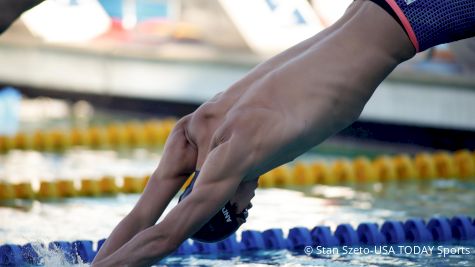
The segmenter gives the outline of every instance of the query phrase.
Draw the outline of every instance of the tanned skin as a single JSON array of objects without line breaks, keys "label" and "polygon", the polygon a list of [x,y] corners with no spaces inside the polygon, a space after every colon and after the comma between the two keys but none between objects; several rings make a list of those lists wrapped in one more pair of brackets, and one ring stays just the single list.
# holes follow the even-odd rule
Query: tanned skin
[{"label": "tanned skin", "polygon": [[[355,0],[339,21],[314,36],[259,65],[238,82],[202,105],[194,112],[179,121],[167,141],[162,159],[133,210],[118,224],[95,258],[92,266],[149,266],[173,252],[180,244],[198,230],[228,201],[237,205],[236,213],[249,206],[257,184],[256,177],[295,158],[344,128],[357,119],[366,103],[376,88],[397,65],[413,56],[415,49],[399,24],[380,7],[367,0]],[[194,170],[201,171],[191,194],[171,210],[160,223],[155,224],[171,200]]]},{"label": "tanned skin", "polygon": [[[357,0],[350,6],[345,14],[338,22],[307,40],[261,64],[234,85],[205,103],[194,112],[179,121],[167,142],[163,158],[136,207],[115,229],[94,261],[94,266],[148,266],[170,254],[187,238],[195,232],[229,200],[238,205],[238,213],[249,204],[257,184],[255,178],[273,168],[290,161],[347,126],[358,118],[364,106],[376,88],[395,67],[415,54],[415,49],[399,24],[380,7],[369,1]],[[194,169],[202,170],[191,195],[177,205],[160,223],[154,225],[167,205]]]}]

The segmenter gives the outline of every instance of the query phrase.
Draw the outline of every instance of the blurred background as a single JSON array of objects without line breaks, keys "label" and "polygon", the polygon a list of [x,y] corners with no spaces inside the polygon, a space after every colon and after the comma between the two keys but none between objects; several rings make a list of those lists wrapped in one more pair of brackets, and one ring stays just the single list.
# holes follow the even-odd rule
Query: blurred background
[{"label": "blurred background", "polygon": [[[24,14],[0,39],[0,87],[0,134],[15,134],[18,130],[29,131],[48,126],[51,121],[66,121],[66,125],[76,118],[86,124],[107,109],[106,115],[119,118],[133,112],[137,116],[181,116],[191,112],[200,104],[237,81],[256,65],[279,52],[317,33],[338,19],[351,1],[314,0],[308,1],[263,0],[257,1],[205,0],[49,0]],[[474,77],[475,63],[475,40],[466,40],[450,45],[444,45],[419,54],[413,59],[397,68],[379,88],[365,109],[359,122],[341,134],[345,136],[415,144],[450,149],[475,147],[474,142],[463,137],[475,129],[475,120],[471,119],[475,111]]]},{"label": "blurred background", "polygon": [[[28,242],[36,240],[103,238],[134,205],[139,195],[127,196],[124,193],[140,193],[160,158],[162,147],[176,120],[240,79],[259,63],[328,27],[344,13],[352,0],[48,0],[21,16],[0,38],[0,242]],[[371,221],[381,222],[385,219],[404,219],[411,216],[451,215],[460,213],[473,214],[473,186],[446,177],[475,177],[475,118],[475,39],[470,39],[428,50],[401,65],[379,86],[358,121],[300,158],[293,168],[278,168],[262,179],[261,187],[278,189],[260,189],[249,222],[244,228],[261,230],[271,227],[291,228],[297,223],[309,227],[319,223],[333,226],[337,223]],[[363,156],[363,162],[376,170],[372,182],[366,187],[341,186],[340,182],[355,181],[357,156]],[[285,189],[286,183],[299,185],[303,176],[309,185],[294,191]],[[430,186],[408,183],[409,178],[422,181],[435,181]],[[412,168],[409,174],[396,174],[396,166]],[[391,179],[405,181],[395,187],[390,186]],[[428,154],[441,150],[457,153]],[[300,162],[314,162],[311,169]],[[86,199],[104,195],[118,197]],[[461,160],[467,164],[450,165]],[[312,173],[306,179],[302,173]]]},{"label": "blurred background", "polygon": [[[79,119],[86,124],[105,110],[107,115],[120,118],[127,113],[137,116],[180,116],[192,112],[197,106],[243,77],[254,66],[281,51],[317,33],[338,19],[351,1],[314,0],[310,1],[261,0],[257,1],[208,0],[49,0],[24,14],[0,39],[0,84],[3,89],[0,93],[0,134],[15,134],[18,130],[29,131],[48,126],[51,121]],[[471,119],[475,111],[474,77],[475,65],[475,40],[466,40],[450,45],[444,45],[419,54],[413,59],[397,68],[379,88],[365,109],[359,123],[341,134],[354,137],[406,143],[450,149],[475,147],[474,142],[463,137],[469,132],[475,130],[475,120]]]}]

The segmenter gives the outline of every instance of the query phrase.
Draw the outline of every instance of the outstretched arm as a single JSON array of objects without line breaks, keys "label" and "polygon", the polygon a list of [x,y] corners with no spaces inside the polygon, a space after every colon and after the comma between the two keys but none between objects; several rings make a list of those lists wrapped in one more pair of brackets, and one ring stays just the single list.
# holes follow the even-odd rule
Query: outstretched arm
[{"label": "outstretched arm", "polygon": [[234,194],[241,181],[239,174],[238,164],[233,163],[234,156],[229,157],[234,145],[231,141],[220,145],[210,152],[200,172],[200,177],[195,184],[192,193],[175,207],[159,224],[148,228],[138,234],[110,256],[102,260],[96,260],[94,266],[149,266],[174,251],[183,241],[202,227]]},{"label": "outstretched arm", "polygon": [[195,170],[196,152],[192,145],[187,141],[185,125],[190,117],[186,117],[179,121],[173,130],[168,139],[165,147],[163,156],[156,170],[151,177],[141,197],[136,205],[130,213],[118,224],[100,250],[93,262],[97,262],[112,254],[124,244],[141,231],[155,224],[171,200],[182,186],[190,175]]},{"label": "outstretched arm", "polygon": [[188,139],[197,152],[196,168],[201,170],[200,175],[190,196],[178,204],[160,224],[146,228],[109,256],[95,261],[98,266],[128,265],[135,266],[149,265],[169,254],[184,240],[195,232],[227,201],[231,199],[238,185],[296,157],[344,127],[356,117],[375,88],[398,63],[413,55],[414,50],[404,32],[393,19],[373,4],[369,5],[363,1],[357,1],[336,25],[258,67],[229,89],[200,107],[190,118]]}]

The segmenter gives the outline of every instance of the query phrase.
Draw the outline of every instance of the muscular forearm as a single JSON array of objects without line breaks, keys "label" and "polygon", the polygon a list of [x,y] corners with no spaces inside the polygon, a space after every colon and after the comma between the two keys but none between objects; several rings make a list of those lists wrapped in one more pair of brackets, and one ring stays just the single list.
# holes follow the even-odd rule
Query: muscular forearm
[{"label": "muscular forearm", "polygon": [[[185,181],[186,177],[162,178],[154,176],[145,190],[144,194],[130,214],[125,217],[116,227],[106,241],[94,260],[95,262],[100,261],[113,253],[139,233],[150,226],[154,225],[165,209],[167,205]],[[151,199],[151,197],[155,197],[155,199]]]},{"label": "muscular forearm", "polygon": [[194,149],[190,148],[184,134],[183,122],[187,120],[183,120],[176,125],[167,142],[163,156],[158,167],[150,179],[142,195],[134,208],[121,222],[114,230],[101,249],[95,259],[95,262],[99,262],[114,253],[136,235],[143,235],[140,232],[154,225],[166,208],[171,200],[183,185],[189,176],[195,169],[194,163],[196,159]]},{"label": "muscular forearm", "polygon": [[[194,233],[222,207],[224,202],[230,198],[240,183],[240,179],[233,177],[224,177],[218,168],[217,172],[213,167],[204,167],[202,170],[202,180],[196,182],[192,192],[187,198],[182,201],[158,224],[148,228],[142,231],[120,248],[109,256],[103,259],[95,261],[94,266],[148,266],[163,258],[172,252],[187,238]],[[211,160],[218,161],[223,157],[220,153],[215,153]],[[222,149],[226,150],[226,146]]]},{"label": "muscular forearm", "polygon": [[95,257],[94,262],[98,262],[110,255],[117,250],[124,244],[130,240],[138,233],[146,228],[144,224],[140,219],[129,214],[118,224],[101,248],[99,252]]},{"label": "muscular forearm", "polygon": [[150,227],[139,233],[119,249],[109,256],[103,259],[95,260],[92,266],[97,267],[104,267],[109,266],[113,267],[126,266],[151,266],[158,260],[164,257],[173,251],[176,247],[171,246],[167,241],[166,235],[161,235],[162,231],[157,229],[161,225],[155,225],[157,226]]},{"label": "muscular forearm", "polygon": [[[258,67],[248,75],[210,105],[205,105],[189,126],[190,130],[205,125],[205,134],[216,123],[220,128],[211,143],[209,136],[201,139],[198,132],[192,139],[202,147],[206,147],[205,152],[197,162],[198,169],[204,160],[213,168],[212,173],[218,177],[234,174],[236,178],[243,176],[254,177],[276,166],[289,161],[343,128],[357,117],[378,84],[401,62],[411,57],[414,53],[414,49],[401,28],[391,17],[374,4],[364,1],[359,1],[354,3],[343,19],[330,29],[279,55]],[[191,205],[192,201],[188,199],[179,204],[181,208],[170,214],[174,219],[165,220],[157,226],[148,228],[137,235],[110,256],[97,262],[100,265],[137,265],[148,264],[168,253],[206,219],[195,207],[184,212],[186,205]],[[208,150],[209,146],[232,147],[232,153],[221,153],[211,165]],[[170,244],[165,236],[156,236],[149,230],[167,224],[167,234],[174,236],[175,241]],[[182,214],[196,217],[196,221],[180,220]],[[226,119],[222,121],[217,119],[216,111],[220,114],[227,113]],[[213,209],[210,205],[202,207],[202,211]],[[206,177],[206,168],[202,168],[202,174]],[[221,191],[213,188],[214,194]],[[165,192],[153,195],[164,196]],[[204,198],[196,203],[204,202]]]}]

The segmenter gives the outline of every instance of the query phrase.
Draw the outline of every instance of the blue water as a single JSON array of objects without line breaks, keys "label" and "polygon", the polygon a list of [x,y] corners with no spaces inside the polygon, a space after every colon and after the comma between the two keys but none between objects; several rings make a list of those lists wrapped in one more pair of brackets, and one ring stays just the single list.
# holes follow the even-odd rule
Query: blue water
[{"label": "blue water", "polygon": [[277,266],[333,266],[335,267],[344,266],[419,266],[423,267],[430,266],[475,266],[475,246],[469,243],[465,243],[458,246],[452,245],[443,245],[444,248],[467,248],[471,253],[467,255],[459,255],[453,254],[444,256],[435,252],[432,255],[428,254],[420,255],[412,254],[378,255],[373,254],[363,255],[345,255],[315,256],[307,256],[301,252],[277,251],[255,252],[233,257],[212,258],[191,256],[187,257],[170,257],[162,261],[160,265],[167,266]]},{"label": "blue water", "polygon": [[[248,222],[241,228],[263,230],[280,226],[285,231],[294,226],[305,226],[309,228],[318,225],[328,225],[334,228],[339,223],[350,223],[355,226],[362,222],[381,222],[387,219],[397,219],[404,220],[410,217],[418,216],[428,218],[436,214],[451,216],[457,214],[475,214],[473,205],[475,198],[473,185],[441,180],[423,186],[419,184],[392,185],[376,185],[357,188],[341,186],[326,187],[322,186],[308,187],[300,190],[278,189],[261,189],[257,192]],[[77,198],[55,202],[19,201],[15,207],[0,207],[0,240],[21,244],[32,241],[45,242],[56,240],[99,239],[107,236],[111,230],[127,213],[138,199],[138,195],[122,195],[115,197],[93,199],[89,198]],[[475,266],[475,244],[473,243],[441,244],[446,248],[462,247],[470,250],[470,255],[448,255],[444,257],[435,253],[428,255],[407,254],[377,255],[370,253],[366,255],[344,255],[343,251],[332,255],[318,255],[315,251],[310,257],[301,251],[258,251],[237,256],[229,255],[222,255],[218,257],[200,256],[178,257],[169,257],[160,263],[165,266],[175,265],[180,266],[267,266],[277,265],[298,266]],[[59,266],[63,264],[59,256],[50,255],[49,266]],[[170,205],[176,204],[176,198]]]},{"label": "blue water", "polygon": [[[424,183],[380,183],[368,185],[344,186],[326,186],[320,185],[305,187],[262,189],[257,190],[247,223],[240,230],[252,229],[261,231],[272,228],[282,228],[286,233],[291,227],[300,226],[311,228],[318,225],[328,225],[334,230],[338,224],[349,223],[355,226],[363,222],[375,222],[380,224],[388,219],[403,220],[413,217],[421,217],[427,219],[435,215],[453,216],[458,214],[475,215],[475,182],[464,183],[456,180],[440,179]],[[75,198],[49,202],[29,201],[16,201],[12,203],[0,203],[0,243],[11,243],[22,244],[35,241],[45,243],[56,240],[98,240],[108,236],[113,228],[132,208],[140,195],[120,195],[116,197],[90,198]],[[475,266],[475,243],[441,244],[446,248],[460,248],[469,249],[469,255],[454,254],[443,257],[435,252],[431,255],[403,254],[376,255],[372,253],[365,255],[345,255],[341,253],[329,255],[318,255],[315,251],[309,256],[302,251],[260,251],[238,255],[221,255],[217,257],[169,257],[162,261],[162,265],[199,266],[273,266],[277,265],[296,266]],[[139,169],[152,169],[159,157],[148,161],[153,155],[140,153],[126,160],[118,156],[102,152],[94,156],[85,152],[64,155],[61,159],[38,158],[39,155],[22,154],[17,156],[23,161],[18,162],[15,156],[0,156],[0,173],[8,174],[10,170],[18,170],[20,164],[27,164],[34,173],[63,172],[68,174],[66,167],[98,172],[106,170],[100,169],[92,169],[92,165],[106,165],[125,173]],[[42,254],[48,256],[48,266],[63,266],[64,262],[60,256],[47,251]],[[165,213],[176,204],[178,200],[174,199]]]}]

